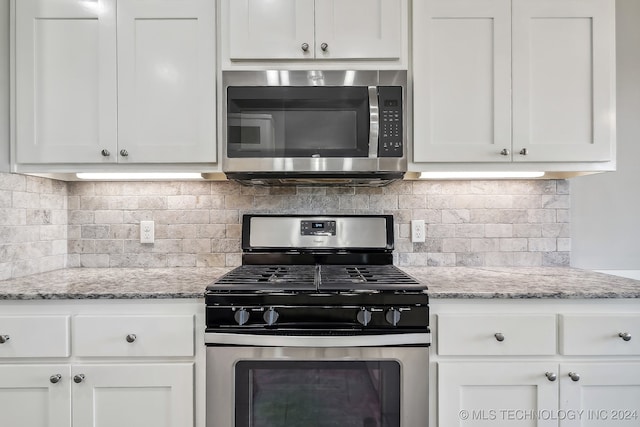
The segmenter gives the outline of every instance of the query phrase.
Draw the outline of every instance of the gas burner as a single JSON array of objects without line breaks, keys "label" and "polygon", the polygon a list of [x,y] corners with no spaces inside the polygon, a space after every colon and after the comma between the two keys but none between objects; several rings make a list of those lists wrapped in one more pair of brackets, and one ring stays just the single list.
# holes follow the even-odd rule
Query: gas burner
[{"label": "gas burner", "polygon": [[393,236],[393,217],[389,215],[342,215],[310,216],[244,215],[242,236],[243,264],[208,286],[205,296],[207,307],[207,330],[213,330],[245,332],[258,330],[265,334],[316,333],[329,331],[333,333],[366,329],[370,333],[381,331],[392,333],[426,330],[428,325],[428,298],[425,286],[392,264]]}]

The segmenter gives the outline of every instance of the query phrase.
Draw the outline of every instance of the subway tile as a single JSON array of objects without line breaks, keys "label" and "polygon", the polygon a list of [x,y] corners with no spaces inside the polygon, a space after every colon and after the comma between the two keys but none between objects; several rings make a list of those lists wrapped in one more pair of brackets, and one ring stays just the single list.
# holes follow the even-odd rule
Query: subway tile
[{"label": "subway tile", "polygon": [[[30,271],[44,271],[58,265],[73,267],[86,266],[234,266],[240,264],[241,215],[248,213],[323,213],[390,214],[394,216],[396,237],[394,261],[401,265],[453,266],[458,265],[523,266],[568,265],[570,257],[570,187],[567,181],[400,181],[381,188],[327,187],[244,187],[234,182],[66,182],[0,173],[0,240],[0,275],[25,274]],[[139,241],[139,224],[141,220],[156,220],[156,244],[142,246]],[[423,243],[410,243],[410,222],[413,218],[426,220],[428,240]],[[26,260],[34,260],[32,269],[25,265]]]}]

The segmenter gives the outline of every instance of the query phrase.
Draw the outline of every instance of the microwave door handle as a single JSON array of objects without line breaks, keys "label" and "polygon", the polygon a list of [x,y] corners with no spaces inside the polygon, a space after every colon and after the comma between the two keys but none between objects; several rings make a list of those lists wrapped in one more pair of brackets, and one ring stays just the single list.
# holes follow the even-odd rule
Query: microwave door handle
[{"label": "microwave door handle", "polygon": [[369,100],[370,127],[369,132],[369,158],[378,158],[379,127],[379,122],[380,118],[377,88],[376,86],[368,86]]}]

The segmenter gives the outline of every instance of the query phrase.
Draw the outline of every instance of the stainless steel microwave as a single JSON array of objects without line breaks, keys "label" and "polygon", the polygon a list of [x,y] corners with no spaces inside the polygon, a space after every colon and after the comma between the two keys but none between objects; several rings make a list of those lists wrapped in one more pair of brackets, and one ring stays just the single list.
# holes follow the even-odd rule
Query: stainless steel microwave
[{"label": "stainless steel microwave", "polygon": [[252,184],[317,184],[384,185],[389,182],[403,177],[407,167],[406,144],[407,127],[406,70],[382,71],[297,71],[270,70],[266,71],[223,71],[224,100],[223,105],[223,170],[229,178]]}]

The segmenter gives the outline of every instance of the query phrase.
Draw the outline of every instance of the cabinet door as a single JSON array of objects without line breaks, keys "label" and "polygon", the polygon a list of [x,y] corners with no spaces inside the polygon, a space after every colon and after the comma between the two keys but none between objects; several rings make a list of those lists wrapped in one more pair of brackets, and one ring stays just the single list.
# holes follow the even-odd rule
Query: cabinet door
[{"label": "cabinet door", "polygon": [[[640,425],[640,363],[615,363],[612,361],[604,363],[569,363],[561,365],[560,374],[560,409],[581,415],[561,420],[560,427],[584,427],[636,426]],[[571,380],[569,373],[580,375],[578,381]]]},{"label": "cabinet door", "polygon": [[193,398],[193,364],[179,364],[109,365],[78,365],[73,367],[73,377],[83,375],[81,382],[72,385],[74,405],[73,420],[74,426],[93,427],[136,427],[143,426],[166,427],[188,427],[194,425]]},{"label": "cabinet door", "polygon": [[414,162],[502,162],[511,160],[511,47],[510,42],[511,22],[510,0],[428,0],[413,3],[414,109]]},{"label": "cabinet door", "polygon": [[115,162],[117,112],[115,0],[98,0],[89,2],[81,0],[16,0],[16,122],[17,162],[22,163],[74,163]]},{"label": "cabinet door", "polygon": [[488,426],[557,427],[557,421],[553,419],[524,419],[516,414],[533,413],[543,410],[553,411],[558,405],[558,384],[547,379],[546,372],[556,373],[557,365],[550,363],[509,362],[493,363],[472,363],[442,362],[438,365],[438,406],[439,426]]},{"label": "cabinet door", "polygon": [[401,55],[401,11],[403,10],[401,0],[315,0],[315,50],[316,58],[345,59],[399,59]]},{"label": "cabinet door", "polygon": [[314,46],[314,0],[225,0],[223,6],[223,19],[227,19],[229,54],[230,60],[255,59],[292,59],[313,58]]},{"label": "cabinet door", "polygon": [[26,426],[33,427],[71,427],[71,381],[70,374],[71,370],[69,365],[0,365],[0,425],[10,427]]},{"label": "cabinet door", "polygon": [[118,3],[118,162],[143,163],[215,162],[216,158],[215,109],[215,3],[208,0],[161,0],[152,2],[141,0],[129,0]]},{"label": "cabinet door", "polygon": [[615,86],[614,1],[608,0],[513,0],[513,148],[515,161],[611,161],[615,126]]}]

